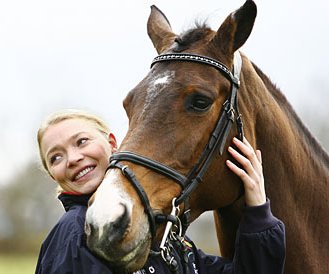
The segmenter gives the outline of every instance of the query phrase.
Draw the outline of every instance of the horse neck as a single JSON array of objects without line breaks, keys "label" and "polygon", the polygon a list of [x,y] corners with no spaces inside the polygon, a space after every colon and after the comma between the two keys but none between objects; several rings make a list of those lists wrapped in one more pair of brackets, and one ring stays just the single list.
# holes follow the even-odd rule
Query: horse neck
[{"label": "horse neck", "polygon": [[329,256],[329,237],[328,233],[329,223],[327,216],[329,209],[328,197],[329,193],[329,157],[319,144],[303,124],[283,95],[257,67],[253,66],[259,77],[255,77],[260,81],[252,87],[263,87],[251,90],[246,89],[246,95],[240,94],[243,108],[242,113],[245,114],[247,110],[252,110],[253,122],[246,122],[252,120],[245,117],[246,134],[253,136],[255,141],[254,145],[262,151],[265,182],[267,195],[270,199],[273,213],[286,224],[287,248],[286,273],[329,273],[329,264],[326,260]]},{"label": "horse neck", "polygon": [[[267,162],[264,159],[264,167],[269,178],[277,178],[278,176],[290,180],[285,182],[285,191],[289,188],[296,190],[303,191],[307,189],[316,189],[320,191],[320,188],[328,190],[329,179],[329,156],[302,122],[284,96],[256,66],[254,66],[257,73],[264,85],[265,89],[259,91],[251,90],[248,92],[248,96],[258,96],[261,101],[257,105],[257,100],[249,100],[253,104],[246,107],[249,109],[254,108],[254,122],[251,128],[253,136],[255,136],[255,146],[261,149]],[[278,174],[278,170],[283,173]]]}]

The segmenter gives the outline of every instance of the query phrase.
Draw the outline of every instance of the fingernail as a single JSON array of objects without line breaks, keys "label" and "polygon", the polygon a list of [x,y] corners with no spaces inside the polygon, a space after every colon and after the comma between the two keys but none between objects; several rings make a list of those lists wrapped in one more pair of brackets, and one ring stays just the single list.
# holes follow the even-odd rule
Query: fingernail
[{"label": "fingernail", "polygon": [[232,165],[232,162],[230,160],[226,160],[226,165]]}]

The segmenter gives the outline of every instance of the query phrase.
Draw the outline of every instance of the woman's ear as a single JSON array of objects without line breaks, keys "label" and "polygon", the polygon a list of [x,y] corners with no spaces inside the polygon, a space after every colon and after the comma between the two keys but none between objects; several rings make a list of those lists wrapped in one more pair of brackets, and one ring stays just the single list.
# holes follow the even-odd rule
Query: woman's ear
[{"label": "woman's ear", "polygon": [[112,148],[112,152],[116,152],[117,150],[117,143],[116,138],[113,133],[109,133],[108,140],[109,138],[109,142]]}]

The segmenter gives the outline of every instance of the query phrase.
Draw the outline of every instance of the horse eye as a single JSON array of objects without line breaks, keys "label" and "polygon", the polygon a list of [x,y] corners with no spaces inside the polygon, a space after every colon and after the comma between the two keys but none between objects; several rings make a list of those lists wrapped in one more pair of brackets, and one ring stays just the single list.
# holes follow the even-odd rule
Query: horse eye
[{"label": "horse eye", "polygon": [[188,99],[187,108],[189,110],[199,112],[203,112],[209,109],[213,102],[213,100],[208,97],[201,95],[194,95]]}]

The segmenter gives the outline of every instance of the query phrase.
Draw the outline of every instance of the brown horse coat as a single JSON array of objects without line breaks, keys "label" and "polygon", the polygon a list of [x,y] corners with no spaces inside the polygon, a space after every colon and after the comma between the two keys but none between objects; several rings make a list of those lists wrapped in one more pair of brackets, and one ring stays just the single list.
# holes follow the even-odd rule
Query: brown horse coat
[{"label": "brown horse coat", "polygon": [[[329,220],[327,216],[329,211],[329,157],[305,127],[283,95],[260,70],[243,55],[243,61],[239,94],[239,107],[244,119],[245,135],[254,147],[262,150],[265,181],[267,194],[271,201],[274,214],[285,222],[287,243],[286,273],[293,274],[306,273],[329,274]],[[156,64],[147,75],[126,97],[124,104],[129,120],[129,129],[119,149],[132,151],[165,164],[185,175],[196,162],[207,142],[217,120],[223,104],[230,91],[230,82],[216,70],[200,64],[184,62],[169,62]],[[93,207],[100,215],[101,231],[115,239],[125,236],[122,241],[118,241],[111,248],[112,254],[125,254],[133,248],[134,253],[126,255],[121,263],[127,263],[131,269],[140,267],[146,260],[151,244],[150,226],[141,201],[129,181],[117,170],[111,170],[106,176],[104,182],[96,193]],[[173,33],[167,18],[154,6],[148,21],[148,33],[158,53],[187,52],[207,56],[224,63],[228,68],[232,68],[234,53],[242,46],[249,36],[256,16],[256,7],[253,1],[247,1],[240,9],[228,16],[216,33],[204,25],[190,30],[179,36]],[[241,182],[225,166],[224,161],[230,156],[226,153],[216,156],[203,181],[191,195],[190,202],[192,221],[205,211],[220,208],[217,218],[219,242],[223,256],[231,257],[234,250],[235,233],[240,220],[243,198],[239,199]],[[168,213],[171,209],[171,199],[179,195],[181,188],[171,180],[144,167],[127,162],[141,183],[148,197],[150,204],[154,211]],[[113,217],[123,218],[118,212],[124,212],[129,224],[127,229],[108,230],[110,220],[114,221]],[[105,213],[100,201],[108,203],[108,208]],[[157,237],[161,238],[163,227],[157,230]],[[236,130],[232,130],[229,139],[236,135]],[[94,219],[86,217],[92,225]],[[131,256],[137,259],[132,263]]]}]

